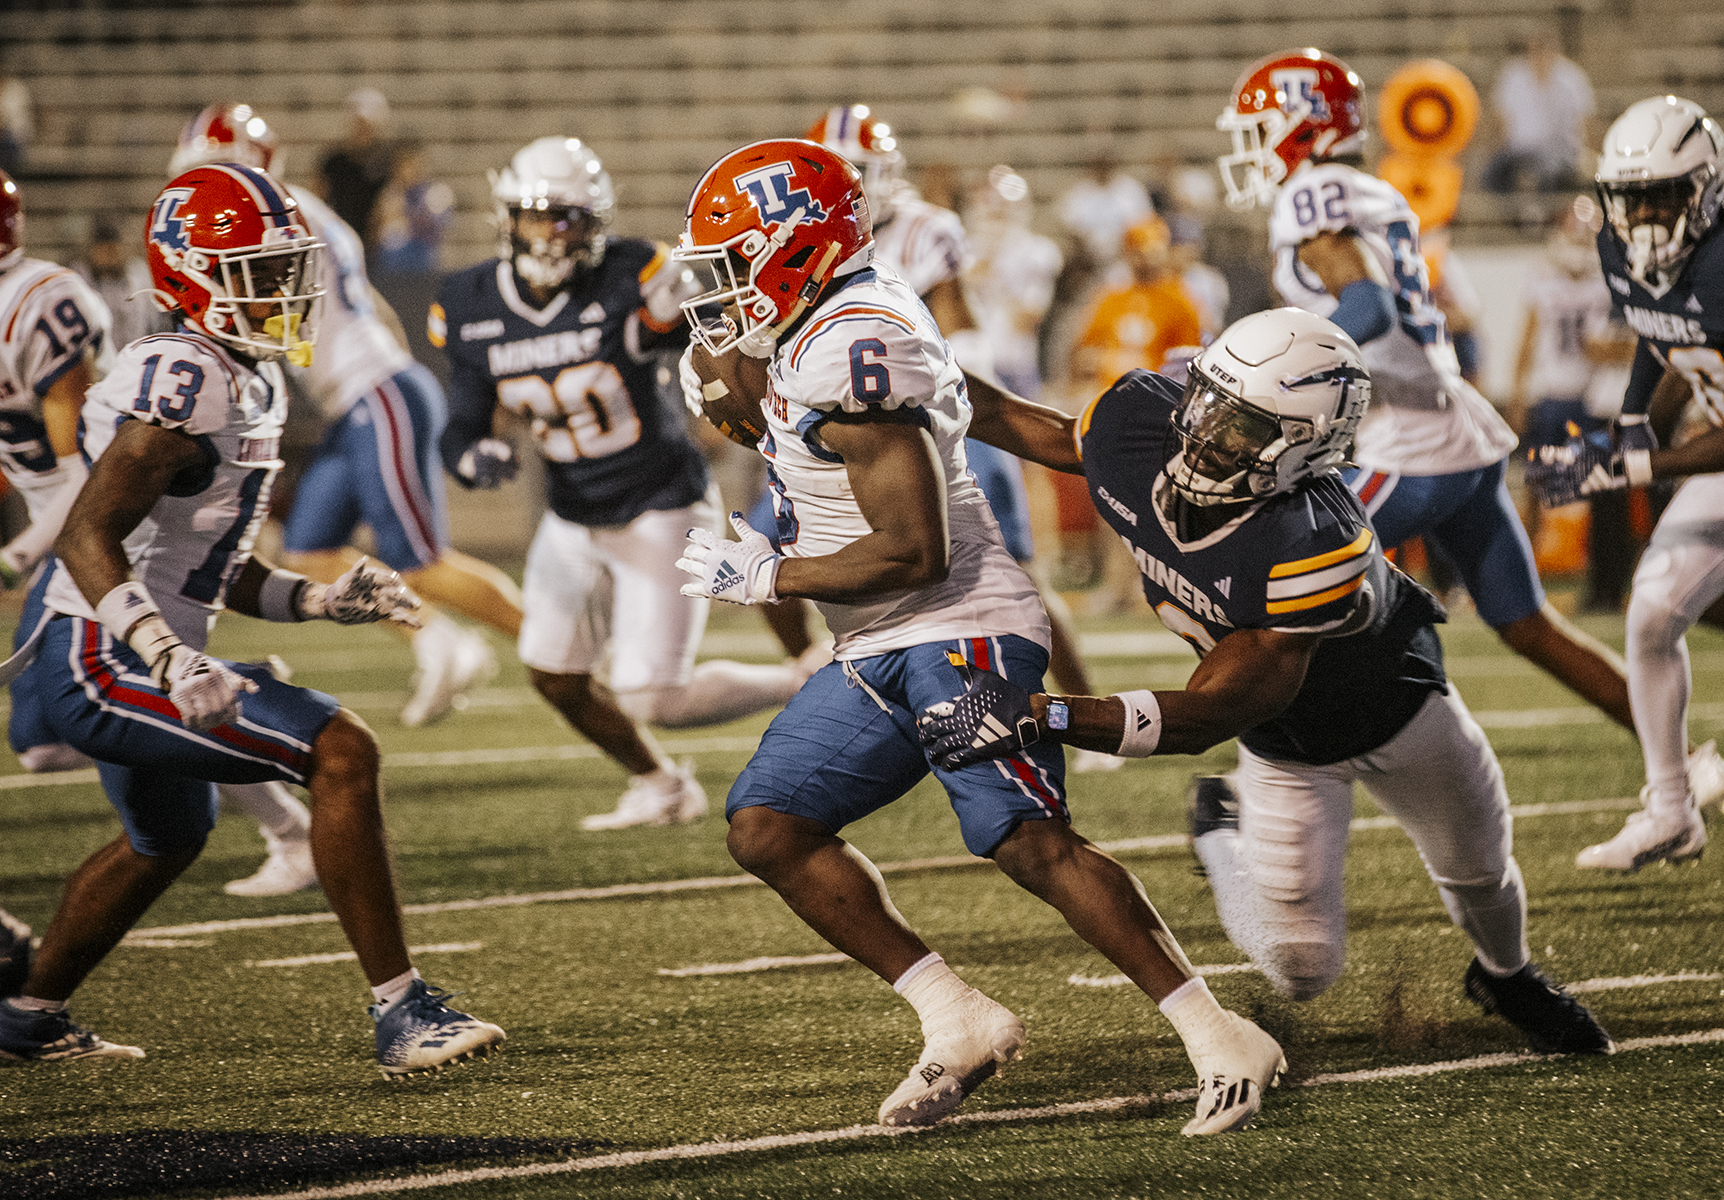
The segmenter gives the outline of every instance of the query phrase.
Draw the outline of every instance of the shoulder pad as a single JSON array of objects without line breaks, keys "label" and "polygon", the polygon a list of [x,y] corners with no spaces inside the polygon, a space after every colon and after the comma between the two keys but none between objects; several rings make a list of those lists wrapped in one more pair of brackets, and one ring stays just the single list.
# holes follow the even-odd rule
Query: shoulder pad
[{"label": "shoulder pad", "polygon": [[934,396],[942,363],[930,361],[928,341],[914,319],[889,303],[859,297],[818,313],[777,356],[772,370],[779,394],[808,408],[858,413],[876,409],[888,410],[921,404]]},{"label": "shoulder pad", "polygon": [[1352,167],[1328,162],[1301,171],[1281,187],[1273,207],[1270,232],[1272,248],[1295,246],[1319,234],[1353,228],[1381,228],[1394,221],[1417,221],[1403,198],[1391,185]]},{"label": "shoulder pad", "polygon": [[90,390],[87,398],[128,417],[195,435],[216,433],[227,427],[242,383],[238,366],[223,353],[199,339],[178,333],[146,337],[127,346],[106,378]]}]

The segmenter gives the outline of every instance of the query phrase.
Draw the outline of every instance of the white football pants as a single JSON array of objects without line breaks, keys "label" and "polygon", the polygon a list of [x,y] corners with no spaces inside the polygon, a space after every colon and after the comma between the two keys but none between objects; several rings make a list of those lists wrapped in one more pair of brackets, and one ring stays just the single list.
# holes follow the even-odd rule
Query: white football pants
[{"label": "white football pants", "polygon": [[[523,584],[524,616],[517,650],[524,665],[550,674],[595,674],[609,651],[609,681],[621,708],[636,720],[672,727],[718,723],[788,701],[801,680],[788,666],[712,661],[694,665],[711,601],[681,595],[680,588],[692,578],[676,567],[691,527],[720,531],[716,488],[703,501],[687,508],[645,512],[623,527],[586,527],[546,512],[529,550]],[[721,526],[725,537],[734,537],[727,523]]]},{"label": "white football pants", "polygon": [[1410,836],[1454,923],[1469,935],[1484,966],[1499,974],[1512,973],[1527,961],[1525,887],[1512,854],[1511,816],[1501,769],[1484,734],[1451,684],[1448,695],[1435,693],[1395,737],[1368,755],[1321,767],[1259,758],[1242,745],[1234,782],[1240,801],[1239,832],[1216,831],[1197,839],[1196,850],[1206,868],[1225,932],[1281,993],[1302,1001],[1320,995],[1340,974],[1345,956],[1344,860],[1353,808],[1353,783],[1361,783]]},{"label": "white football pants", "polygon": [[1635,573],[1628,610],[1626,650],[1628,683],[1634,722],[1645,759],[1648,809],[1678,808],[1687,806],[1687,717],[1692,684],[1685,633],[1724,591],[1724,473],[1693,477],[1682,485],[1661,518]]}]

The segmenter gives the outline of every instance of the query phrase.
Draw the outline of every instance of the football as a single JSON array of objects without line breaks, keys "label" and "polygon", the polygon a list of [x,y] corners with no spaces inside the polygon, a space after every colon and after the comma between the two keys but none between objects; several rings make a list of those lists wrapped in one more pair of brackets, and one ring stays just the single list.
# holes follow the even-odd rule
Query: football
[{"label": "football", "polygon": [[767,392],[767,361],[748,357],[735,349],[715,359],[703,346],[695,344],[690,361],[702,383],[702,414],[717,430],[731,441],[754,449],[768,428],[760,405]]}]

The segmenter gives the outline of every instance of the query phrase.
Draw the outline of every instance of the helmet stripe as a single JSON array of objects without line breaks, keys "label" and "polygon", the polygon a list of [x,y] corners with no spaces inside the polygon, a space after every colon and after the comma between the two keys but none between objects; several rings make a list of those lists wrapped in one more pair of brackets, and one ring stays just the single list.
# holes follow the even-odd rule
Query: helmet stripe
[{"label": "helmet stripe", "polygon": [[289,211],[289,205],[267,175],[260,169],[227,164],[212,164],[211,169],[223,171],[244,188],[256,204],[261,215],[277,227],[284,227],[294,223]]}]

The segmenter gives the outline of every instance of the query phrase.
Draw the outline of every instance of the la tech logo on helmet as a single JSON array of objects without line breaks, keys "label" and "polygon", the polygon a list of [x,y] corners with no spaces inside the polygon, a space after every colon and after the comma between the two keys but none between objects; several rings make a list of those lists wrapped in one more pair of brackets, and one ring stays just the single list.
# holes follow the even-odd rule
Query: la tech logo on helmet
[{"label": "la tech logo on helmet", "polygon": [[1318,89],[1319,76],[1315,69],[1294,68],[1278,70],[1271,73],[1271,83],[1284,97],[1280,107],[1295,122],[1308,114],[1313,121],[1322,122],[1332,119],[1326,99]]},{"label": "la tech logo on helmet", "polygon": [[777,223],[786,220],[800,208],[805,210],[802,219],[807,222],[826,221],[827,213],[805,188],[790,188],[796,171],[792,162],[780,161],[735,176],[736,184],[746,191],[751,201],[760,213],[763,223]]},{"label": "la tech logo on helmet", "polygon": [[181,252],[190,247],[184,224],[177,214],[194,192],[192,188],[170,188],[162,192],[156,202],[152,216],[149,236],[152,242],[161,247],[165,255],[168,251]]}]

